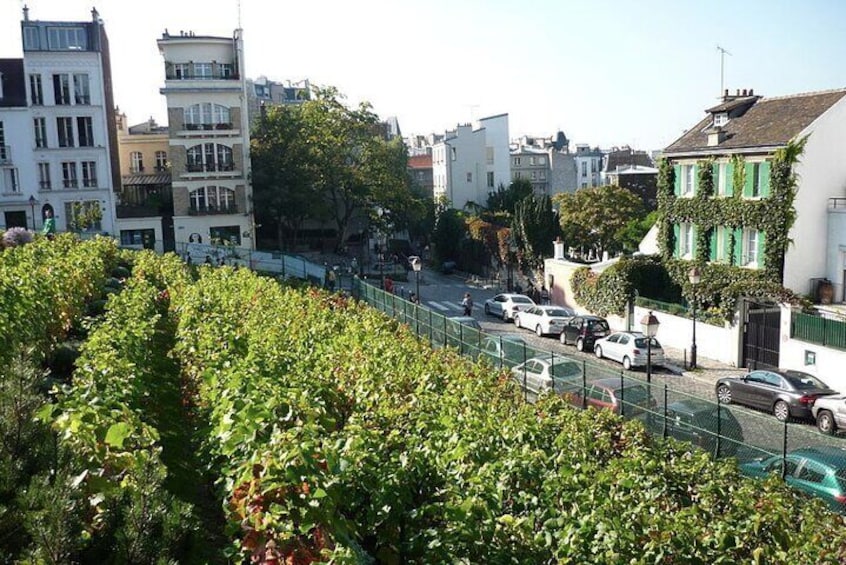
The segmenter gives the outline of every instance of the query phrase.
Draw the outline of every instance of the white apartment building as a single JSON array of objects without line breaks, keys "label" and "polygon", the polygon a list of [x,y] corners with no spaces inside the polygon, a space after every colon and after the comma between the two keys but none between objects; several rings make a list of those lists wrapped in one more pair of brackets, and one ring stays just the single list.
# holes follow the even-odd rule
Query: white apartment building
[{"label": "white apartment building", "polygon": [[577,188],[584,188],[600,186],[603,156],[603,152],[597,148],[592,148],[586,144],[577,144],[574,156],[576,165],[577,181]]},{"label": "white apartment building", "polygon": [[473,124],[459,125],[456,129],[445,134],[443,141],[435,144],[432,149],[432,160],[434,195],[436,199],[446,199],[453,208],[462,209],[469,203],[484,206],[490,193],[501,184],[508,186],[511,180],[509,147],[508,114],[501,114],[480,119]]},{"label": "white apartment building", "polygon": [[24,8],[22,26],[23,59],[5,59],[1,67],[0,92],[0,220],[5,228],[17,226],[39,230],[48,211],[54,216],[57,230],[93,233],[114,233],[114,187],[119,185],[114,110],[108,41],[103,23],[96,10],[92,10],[92,20],[83,22],[30,21],[28,8]]},{"label": "white apartment building", "polygon": [[248,103],[244,65],[242,30],[238,29],[231,38],[195,35],[192,31],[170,36],[166,31],[157,42],[165,63],[165,86],[160,91],[167,99],[169,130],[169,155],[171,166],[174,214],[173,219],[176,246],[187,243],[222,243],[254,249],[255,241],[252,190],[249,180],[250,173]]}]

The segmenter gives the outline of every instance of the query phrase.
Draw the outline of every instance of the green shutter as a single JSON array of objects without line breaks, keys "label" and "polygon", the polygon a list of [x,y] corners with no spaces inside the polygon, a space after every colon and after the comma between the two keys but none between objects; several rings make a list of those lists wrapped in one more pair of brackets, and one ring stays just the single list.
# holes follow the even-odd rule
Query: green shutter
[{"label": "green shutter", "polygon": [[674,237],[674,241],[673,256],[676,257],[680,257],[680,228],[679,224],[673,224]]},{"label": "green shutter", "polygon": [[691,251],[691,258],[696,258],[697,248],[697,238],[698,226],[692,223],[690,232],[692,240],[690,245]]},{"label": "green shutter", "polygon": [[725,191],[726,196],[733,196],[733,173],[734,175],[733,166],[731,159],[726,166]]},{"label": "green shutter", "polygon": [[751,197],[752,193],[754,170],[753,163],[748,163],[748,161],[745,165],[745,181],[743,189],[743,197]]},{"label": "green shutter", "polygon": [[691,166],[693,178],[693,188],[692,195],[696,195],[698,192],[698,184],[699,165],[695,164]]},{"label": "green shutter", "polygon": [[760,172],[761,176],[760,183],[760,194],[762,197],[766,197],[770,195],[770,161],[765,161],[760,164]]},{"label": "green shutter", "polygon": [[717,230],[720,228],[712,228],[710,235],[710,250],[709,261],[717,261]]},{"label": "green shutter", "polygon": [[735,242],[734,249],[735,261],[735,265],[743,265],[743,230],[739,228],[735,228],[734,231]]},{"label": "green shutter", "polygon": [[681,184],[682,180],[681,179],[682,169],[681,165],[676,164],[674,167],[674,171],[675,175],[674,180],[674,195],[678,197],[681,193]]}]

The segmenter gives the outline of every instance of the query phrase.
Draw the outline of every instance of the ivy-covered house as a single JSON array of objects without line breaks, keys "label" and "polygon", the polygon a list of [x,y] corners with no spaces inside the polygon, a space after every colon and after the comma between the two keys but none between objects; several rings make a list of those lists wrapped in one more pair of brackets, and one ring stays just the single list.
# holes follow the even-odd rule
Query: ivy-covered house
[{"label": "ivy-covered house", "polygon": [[745,90],[730,96],[727,90],[720,104],[706,110],[707,115],[664,150],[658,180],[659,247],[666,258],[689,259],[703,263],[716,262],[760,271],[765,278],[801,294],[812,292],[813,281],[831,277],[839,291],[836,300],[842,300],[846,261],[846,215],[843,230],[830,234],[829,219],[834,199],[846,197],[846,89],[765,98]]}]

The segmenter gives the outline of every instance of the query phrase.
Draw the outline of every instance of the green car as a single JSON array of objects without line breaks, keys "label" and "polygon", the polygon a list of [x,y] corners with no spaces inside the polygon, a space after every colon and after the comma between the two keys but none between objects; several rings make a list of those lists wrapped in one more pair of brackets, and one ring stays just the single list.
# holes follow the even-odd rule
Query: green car
[{"label": "green car", "polygon": [[777,456],[758,461],[754,461],[740,465],[741,471],[749,477],[763,477],[773,473],[781,474],[783,461],[785,470],[785,480],[788,485],[822,499],[836,512],[846,513],[846,449],[837,447],[822,446],[798,449],[788,453],[785,458]]}]

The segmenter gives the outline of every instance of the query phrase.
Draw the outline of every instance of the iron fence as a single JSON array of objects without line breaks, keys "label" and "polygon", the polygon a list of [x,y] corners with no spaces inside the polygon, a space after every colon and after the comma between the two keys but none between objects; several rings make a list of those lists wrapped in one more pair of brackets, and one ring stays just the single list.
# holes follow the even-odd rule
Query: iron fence
[{"label": "iron fence", "polygon": [[840,349],[846,349],[846,322],[815,315],[798,312],[792,312],[791,317],[791,337],[800,340]]}]

